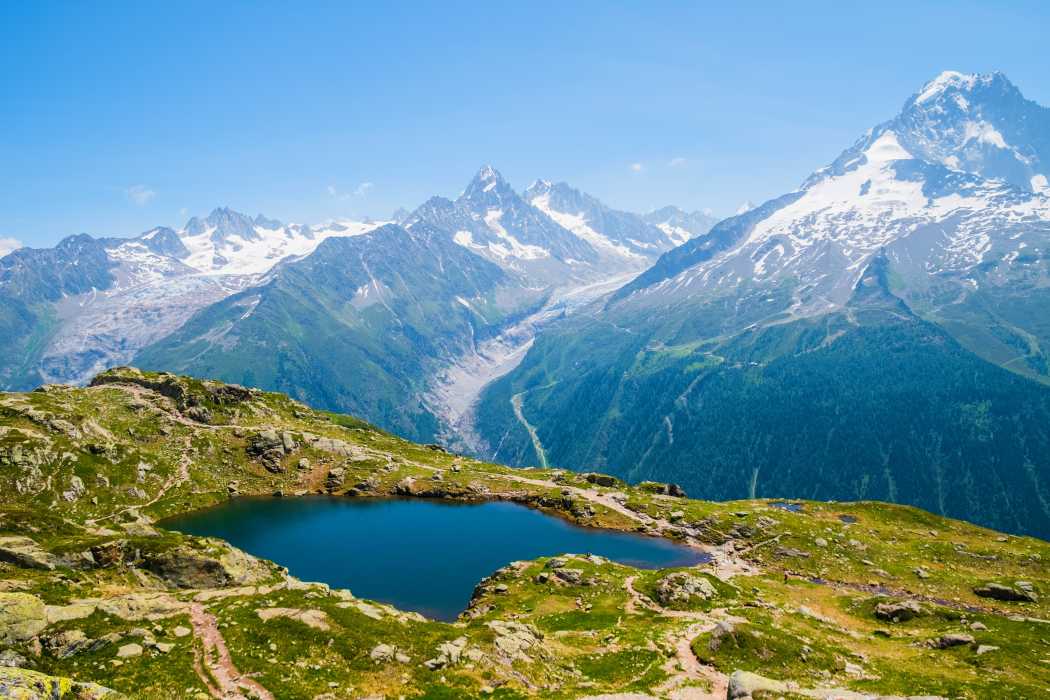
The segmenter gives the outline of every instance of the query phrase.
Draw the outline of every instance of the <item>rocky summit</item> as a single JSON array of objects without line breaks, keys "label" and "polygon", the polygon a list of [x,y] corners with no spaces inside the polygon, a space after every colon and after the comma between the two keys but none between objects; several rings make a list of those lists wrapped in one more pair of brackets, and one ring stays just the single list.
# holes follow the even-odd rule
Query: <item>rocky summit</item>
[{"label": "rocky summit", "polygon": [[[690,499],[676,486],[649,482],[636,488],[605,474],[502,467],[400,439],[349,416],[315,411],[285,396],[216,382],[122,368],[104,372],[83,388],[52,386],[0,398],[0,696],[23,698],[225,698],[530,697],[557,698],[1038,698],[1050,684],[1046,639],[1050,636],[1048,543],[1031,538],[1005,535],[901,505],[755,500],[716,503]],[[480,582],[457,622],[440,622],[292,576],[277,563],[260,560],[219,540],[168,532],[162,519],[244,496],[327,494],[348,498],[404,497],[466,501],[507,500],[537,508],[576,524],[664,537],[705,552],[711,561],[689,568],[646,571],[580,552],[509,563]],[[470,532],[448,547],[470,546]]]}]

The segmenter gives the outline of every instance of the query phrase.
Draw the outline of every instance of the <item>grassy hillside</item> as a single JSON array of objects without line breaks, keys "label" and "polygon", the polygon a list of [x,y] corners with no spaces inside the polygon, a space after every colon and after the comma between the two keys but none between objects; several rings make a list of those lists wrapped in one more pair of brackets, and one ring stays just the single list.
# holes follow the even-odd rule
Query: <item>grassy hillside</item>
[{"label": "grassy hillside", "polygon": [[[0,511],[0,695],[19,687],[49,688],[47,697],[199,698],[510,697],[576,698],[623,691],[653,697],[740,697],[839,697],[847,687],[864,697],[885,694],[975,698],[1039,698],[1050,683],[1048,605],[1050,544],[1002,534],[907,507],[886,504],[748,501],[715,503],[684,498],[662,483],[630,486],[601,475],[496,466],[404,441],[350,417],[313,411],[282,395],[175,376],[120,369],[101,374],[89,388],[46,387],[31,393],[0,396]],[[711,553],[712,561],[689,570],[643,571],[582,554],[513,563],[479,583],[470,606],[455,624],[441,623],[293,578],[273,563],[257,560],[220,541],[182,535],[158,528],[157,519],[244,495],[276,493],[289,497],[322,491],[353,498],[390,496],[520,502],[581,524],[667,536]]]}]

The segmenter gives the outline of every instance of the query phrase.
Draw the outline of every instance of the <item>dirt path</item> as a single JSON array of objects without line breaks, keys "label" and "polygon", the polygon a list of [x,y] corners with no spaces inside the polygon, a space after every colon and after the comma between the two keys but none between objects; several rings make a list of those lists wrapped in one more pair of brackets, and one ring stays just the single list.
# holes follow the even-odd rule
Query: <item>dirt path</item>
[{"label": "dirt path", "polygon": [[[680,611],[665,608],[635,589],[636,576],[628,576],[623,584],[629,597],[624,610],[629,614],[638,614],[642,608],[668,618],[679,620],[693,620],[687,627],[668,630],[665,639],[674,651],[674,656],[668,659],[663,668],[669,677],[659,688],[661,693],[674,700],[726,700],[728,688],[728,676],[714,668],[701,663],[692,650],[692,644],[697,637],[714,629],[722,619],[713,614],[699,611]],[[702,687],[698,683],[708,686],[708,690]]]},{"label": "dirt path", "polygon": [[255,680],[240,673],[233,663],[214,616],[207,612],[201,603],[192,603],[190,607],[190,617],[195,637],[202,643],[202,658],[198,658],[196,668],[198,674],[207,687],[212,697],[221,700],[247,700],[254,698],[261,700],[274,700],[274,696],[265,688]]}]

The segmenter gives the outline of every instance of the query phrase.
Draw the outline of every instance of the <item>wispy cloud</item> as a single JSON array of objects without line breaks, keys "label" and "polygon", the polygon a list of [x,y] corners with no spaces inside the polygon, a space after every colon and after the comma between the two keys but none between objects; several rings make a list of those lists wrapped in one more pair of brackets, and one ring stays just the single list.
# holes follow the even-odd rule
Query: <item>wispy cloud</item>
[{"label": "wispy cloud", "polygon": [[145,185],[137,184],[129,187],[125,189],[125,194],[129,200],[138,206],[144,206],[157,197],[157,192]]},{"label": "wispy cloud", "polygon": [[672,168],[684,166],[688,162],[685,157],[678,156],[673,158],[668,161],[667,165]]},{"label": "wispy cloud", "polygon": [[643,164],[639,162],[635,162],[630,165],[631,171],[638,173],[643,172],[644,168]]},{"label": "wispy cloud", "polygon": [[345,201],[354,198],[362,198],[367,196],[368,192],[374,188],[374,183],[369,181],[363,181],[356,186],[351,192],[342,192],[333,184],[329,184],[326,188],[329,195],[336,199]]},{"label": "wispy cloud", "polygon": [[20,241],[12,237],[0,237],[0,257],[4,257],[9,253],[24,246]]}]

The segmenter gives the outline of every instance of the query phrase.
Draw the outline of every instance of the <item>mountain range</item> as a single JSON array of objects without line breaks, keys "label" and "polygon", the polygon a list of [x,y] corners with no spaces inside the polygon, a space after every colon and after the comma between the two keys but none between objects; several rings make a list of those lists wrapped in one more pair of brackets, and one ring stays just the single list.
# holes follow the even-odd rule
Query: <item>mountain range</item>
[{"label": "mountain range", "polygon": [[1050,395],[1048,391],[1050,199],[1046,186],[1050,111],[1026,99],[1002,74],[968,75],[946,72],[911,96],[898,116],[871,129],[832,163],[809,176],[800,188],[718,223],[711,231],[664,254],[652,267],[588,310],[543,330],[518,368],[484,390],[477,429],[490,457],[517,464],[573,464],[606,470],[626,478],[674,480],[710,498],[807,496],[812,498],[898,501],[1016,531],[1050,534]]},{"label": "mountain range", "polygon": [[[563,183],[551,187],[557,198],[542,197],[538,182],[520,196],[492,166],[484,166],[455,201],[434,197],[412,212],[399,212],[396,223],[335,221],[314,226],[286,224],[260,214],[253,218],[224,207],[191,219],[179,230],[159,226],[131,239],[77,235],[50,249],[21,249],[0,259],[0,296],[6,301],[0,325],[5,360],[0,360],[0,388],[25,390],[46,382],[83,383],[103,368],[128,362],[283,390],[315,406],[358,413],[386,428],[420,439],[450,438],[462,409],[449,409],[448,404],[470,404],[480,385],[463,388],[443,380],[464,358],[496,367],[527,343],[537,327],[641,271],[685,236],[704,233],[702,218],[692,229],[674,228],[670,234],[638,215],[617,211]],[[666,209],[686,223],[691,215]]]},{"label": "mountain range", "polygon": [[387,223],[341,221],[308,227],[220,208],[178,230],[160,227],[131,239],[70,237],[51,250],[21,249],[0,259],[0,384],[22,390],[47,382],[81,383],[104,367],[124,363],[280,390],[318,408],[352,412],[409,438],[442,443],[504,463],[598,468],[626,479],[673,481],[706,498],[783,497],[892,500],[1016,532],[1050,535],[1050,347],[1048,247],[1050,240],[1050,110],[1026,99],[1004,75],[945,72],[917,90],[895,117],[868,130],[830,164],[806,177],[799,188],[717,222],[706,214],[667,207],[642,215],[614,209],[566,183],[538,180],[519,193],[491,166],[483,166],[457,198],[434,197]]}]

